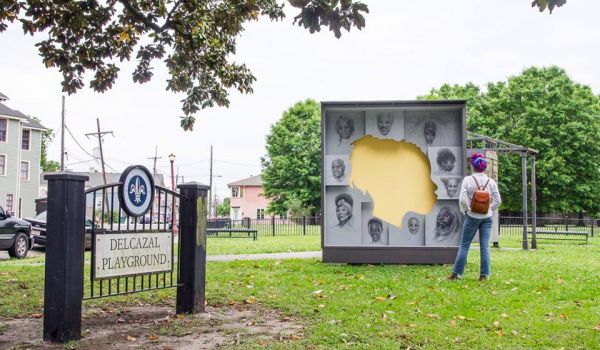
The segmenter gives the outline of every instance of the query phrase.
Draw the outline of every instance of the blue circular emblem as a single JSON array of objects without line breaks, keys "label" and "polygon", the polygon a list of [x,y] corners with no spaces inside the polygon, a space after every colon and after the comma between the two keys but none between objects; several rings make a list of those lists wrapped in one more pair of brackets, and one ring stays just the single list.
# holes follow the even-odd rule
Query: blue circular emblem
[{"label": "blue circular emblem", "polygon": [[148,194],[149,187],[145,180],[139,175],[134,175],[136,176],[131,177],[127,185],[127,193],[130,201],[134,206],[139,207],[144,205],[146,201]]},{"label": "blue circular emblem", "polygon": [[128,167],[121,175],[120,180],[121,184],[119,188],[119,198],[121,207],[129,216],[138,217],[145,215],[151,208],[154,196],[154,184],[152,175],[147,168],[138,165]]}]

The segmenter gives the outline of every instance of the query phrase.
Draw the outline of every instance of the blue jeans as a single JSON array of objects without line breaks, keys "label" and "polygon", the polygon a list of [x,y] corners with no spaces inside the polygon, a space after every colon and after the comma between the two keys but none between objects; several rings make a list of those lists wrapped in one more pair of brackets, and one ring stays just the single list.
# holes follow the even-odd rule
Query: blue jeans
[{"label": "blue jeans", "polygon": [[456,275],[462,276],[467,262],[468,251],[478,229],[479,230],[480,252],[480,276],[490,276],[490,254],[489,243],[491,234],[493,219],[491,217],[479,219],[466,215],[466,220],[464,221],[460,245],[454,266],[453,271]]}]

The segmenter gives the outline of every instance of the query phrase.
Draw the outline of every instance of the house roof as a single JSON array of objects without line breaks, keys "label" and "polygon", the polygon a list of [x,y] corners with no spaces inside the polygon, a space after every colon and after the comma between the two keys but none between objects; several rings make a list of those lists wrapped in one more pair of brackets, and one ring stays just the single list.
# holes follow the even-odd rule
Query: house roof
[{"label": "house roof", "polygon": [[0,101],[4,101],[8,100],[8,97],[0,92]]},{"label": "house roof", "polygon": [[[19,118],[25,119],[24,126],[37,129],[42,129],[44,130],[48,128],[43,126],[40,122],[34,119],[27,116],[21,112],[17,110],[12,109],[0,102],[0,115],[2,115]],[[2,101],[2,96],[7,97],[0,93],[0,101]]]},{"label": "house roof", "polygon": [[228,184],[228,187],[237,186],[262,186],[262,177],[263,176],[260,175],[256,176],[252,176],[248,178],[236,181]]}]

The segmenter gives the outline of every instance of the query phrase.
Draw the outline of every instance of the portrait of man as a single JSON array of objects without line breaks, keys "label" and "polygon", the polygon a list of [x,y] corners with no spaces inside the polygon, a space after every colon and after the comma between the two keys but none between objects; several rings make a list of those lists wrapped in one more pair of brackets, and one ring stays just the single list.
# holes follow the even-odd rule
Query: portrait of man
[{"label": "portrait of man", "polygon": [[425,140],[427,145],[432,145],[437,133],[437,127],[435,122],[429,121],[424,124],[424,132],[423,130]]},{"label": "portrait of man", "polygon": [[443,206],[440,210],[436,218],[435,239],[437,241],[443,241],[448,239],[455,234],[459,234],[460,228],[460,214],[457,209],[449,206]]},{"label": "portrait of man", "polygon": [[446,178],[442,177],[441,180],[446,190],[447,195],[451,198],[457,198],[459,189],[460,188],[461,180],[459,177],[452,177]]},{"label": "portrait of man", "polygon": [[341,115],[335,122],[335,130],[339,137],[339,141],[338,146],[344,144],[349,144],[351,136],[354,134],[355,128],[353,119],[345,115]]},{"label": "portrait of man", "polygon": [[391,112],[379,112],[376,116],[377,123],[377,127],[381,135],[386,136],[388,135],[391,129],[394,122],[394,118]]},{"label": "portrait of man", "polygon": [[345,170],[346,168],[344,160],[337,158],[332,161],[332,174],[333,178],[339,182],[343,182],[345,178]]},{"label": "portrait of man", "polygon": [[370,243],[383,243],[382,241],[383,227],[383,222],[379,219],[375,218],[371,218],[368,222],[368,232],[371,237],[372,242]]},{"label": "portrait of man", "polygon": [[420,226],[419,220],[415,217],[411,217],[408,221],[408,228],[409,232],[413,235],[417,234],[419,232]]},{"label": "portrait of man", "polygon": [[352,229],[353,203],[353,199],[348,193],[343,193],[336,196],[334,201],[336,210],[336,217],[338,221],[337,227],[345,229]]},{"label": "portrait of man", "polygon": [[452,174],[455,166],[456,161],[456,157],[450,149],[446,148],[443,148],[438,151],[437,155],[436,160],[440,173]]}]

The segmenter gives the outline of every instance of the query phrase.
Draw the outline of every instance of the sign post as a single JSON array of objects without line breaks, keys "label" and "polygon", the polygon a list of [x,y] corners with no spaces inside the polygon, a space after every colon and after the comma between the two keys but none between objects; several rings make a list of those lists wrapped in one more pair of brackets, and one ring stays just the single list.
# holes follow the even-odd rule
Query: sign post
[{"label": "sign post", "polygon": [[53,233],[47,236],[46,247],[43,336],[44,340],[64,343],[71,340],[77,340],[81,338],[81,323],[84,265],[84,235],[85,205],[84,184],[89,178],[85,176],[66,173],[56,173],[43,176],[48,182],[47,232]]},{"label": "sign post", "polygon": [[179,239],[180,251],[179,262],[180,266],[179,277],[180,284],[177,288],[176,307],[176,313],[192,313],[203,312],[205,308],[206,249],[207,193],[210,187],[196,182],[177,185],[181,193],[179,213],[180,234]]}]

